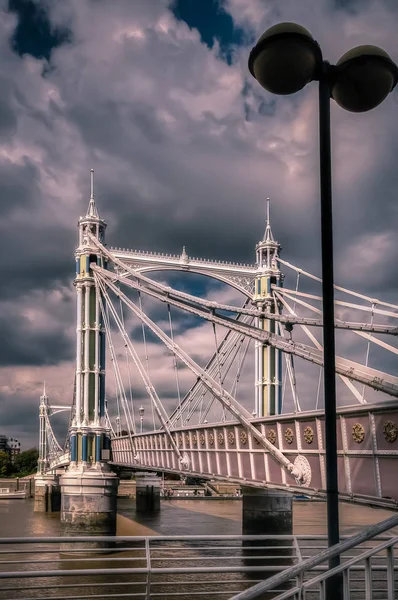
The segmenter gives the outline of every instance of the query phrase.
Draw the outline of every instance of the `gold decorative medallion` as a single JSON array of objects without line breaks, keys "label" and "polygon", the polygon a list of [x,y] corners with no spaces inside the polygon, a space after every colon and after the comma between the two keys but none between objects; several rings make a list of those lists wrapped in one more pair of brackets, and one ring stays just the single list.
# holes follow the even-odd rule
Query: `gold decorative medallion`
[{"label": "gold decorative medallion", "polygon": [[203,446],[205,445],[205,436],[203,432],[199,435],[200,444]]},{"label": "gold decorative medallion", "polygon": [[228,434],[228,442],[231,446],[232,445],[235,443],[235,435],[233,431],[229,431]]},{"label": "gold decorative medallion", "polygon": [[247,434],[244,430],[240,432],[240,440],[241,444],[246,445],[247,441]]},{"label": "gold decorative medallion", "polygon": [[187,432],[185,435],[185,440],[186,446],[189,446],[190,441],[189,436],[189,435]]},{"label": "gold decorative medallion", "polygon": [[208,435],[208,439],[210,446],[213,446],[214,444],[214,435],[213,433],[209,433]]},{"label": "gold decorative medallion", "polygon": [[193,440],[193,445],[196,446],[197,446],[197,435],[198,434],[194,433],[192,438]]},{"label": "gold decorative medallion", "polygon": [[292,429],[291,428],[287,428],[285,432],[285,440],[286,440],[288,444],[291,444],[293,442],[294,438],[294,434]]},{"label": "gold decorative medallion", "polygon": [[182,434],[179,434],[178,437],[178,442],[179,446],[182,446],[183,442],[183,439]]},{"label": "gold decorative medallion", "polygon": [[276,432],[274,429],[270,429],[268,432],[267,437],[268,441],[273,444],[275,444],[277,437]]},{"label": "gold decorative medallion", "polygon": [[359,423],[357,423],[353,425],[352,430],[352,434],[353,440],[357,443],[362,443],[365,437],[365,431],[364,427]]},{"label": "gold decorative medallion", "polygon": [[395,441],[397,439],[398,435],[398,429],[395,423],[391,421],[387,421],[384,425],[383,430],[384,436],[386,440],[387,441],[391,443]]},{"label": "gold decorative medallion", "polygon": [[310,444],[313,442],[314,438],[314,432],[312,428],[313,427],[307,426],[304,430],[304,434],[303,436],[305,441],[309,444]]},{"label": "gold decorative medallion", "polygon": [[219,432],[218,435],[217,440],[218,438],[218,444],[220,445],[224,445],[224,436],[222,432]]}]

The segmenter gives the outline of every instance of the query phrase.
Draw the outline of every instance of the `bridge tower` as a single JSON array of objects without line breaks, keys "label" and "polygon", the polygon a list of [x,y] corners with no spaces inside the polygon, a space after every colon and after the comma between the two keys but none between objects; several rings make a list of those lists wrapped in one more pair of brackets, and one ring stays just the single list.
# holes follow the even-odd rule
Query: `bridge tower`
[{"label": "bridge tower", "polygon": [[79,219],[79,244],[75,253],[76,264],[77,326],[75,410],[70,427],[70,463],[60,482],[62,491],[61,518],[65,535],[91,534],[96,535],[115,535],[116,527],[116,510],[118,478],[112,472],[108,463],[110,451],[110,433],[105,416],[105,331],[102,321],[98,294],[90,264],[95,263],[106,268],[106,260],[93,243],[90,235],[104,243],[106,223],[100,218],[96,207],[94,193],[94,171],[91,169],[91,193],[87,214]]},{"label": "bridge tower", "polygon": [[[267,319],[266,315],[276,313],[281,309],[273,297],[272,286],[282,287],[283,276],[279,268],[278,259],[281,246],[273,237],[270,221],[270,205],[269,198],[267,198],[266,207],[266,226],[263,238],[256,246],[256,263],[258,269],[255,280],[254,302],[259,309],[263,310],[264,316],[257,317],[257,327],[275,334],[275,321]],[[281,351],[257,341],[255,347],[255,410],[257,417],[280,414],[282,407],[282,356]]]}]

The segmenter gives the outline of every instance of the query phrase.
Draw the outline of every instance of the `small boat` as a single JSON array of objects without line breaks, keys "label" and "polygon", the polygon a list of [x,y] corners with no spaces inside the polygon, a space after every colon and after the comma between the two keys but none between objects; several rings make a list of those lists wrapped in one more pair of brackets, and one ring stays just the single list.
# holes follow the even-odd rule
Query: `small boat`
[{"label": "small boat", "polygon": [[20,490],[12,491],[11,492],[9,488],[0,488],[0,499],[22,499],[26,498],[26,491],[24,490]]}]

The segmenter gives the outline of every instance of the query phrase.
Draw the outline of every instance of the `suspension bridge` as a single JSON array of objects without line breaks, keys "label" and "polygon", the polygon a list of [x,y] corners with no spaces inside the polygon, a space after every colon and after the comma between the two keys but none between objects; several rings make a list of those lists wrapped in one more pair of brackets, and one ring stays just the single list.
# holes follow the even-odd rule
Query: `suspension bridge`
[{"label": "suspension bridge", "polygon": [[[76,373],[71,407],[53,406],[45,392],[40,400],[40,448],[38,482],[45,481],[62,466],[66,469],[61,479],[63,502],[61,517],[73,529],[77,514],[98,513],[93,498],[114,498],[117,485],[114,466],[149,472],[166,472],[230,481],[250,488],[305,492],[322,496],[326,488],[322,375],[323,369],[321,279],[281,258],[281,246],[273,236],[268,199],[264,237],[256,244],[254,264],[242,264],[190,257],[185,248],[179,256],[108,247],[105,243],[106,222],[100,218],[95,201],[92,170],[90,199],[87,214],[78,220],[79,242],[75,253],[77,309],[76,336]],[[398,305],[335,285],[336,375],[338,379],[338,448],[339,490],[341,497],[365,503],[397,504],[398,492],[394,477],[398,452],[398,376],[384,371],[396,369],[398,322]],[[210,300],[181,290],[181,277],[176,288],[146,275],[151,271],[192,273],[216,280]],[[50,416],[69,407],[71,411],[67,438],[64,447],[55,439]],[[101,509],[104,514],[103,531],[112,532],[114,500]],[[200,346],[212,338],[214,346],[206,358]],[[107,373],[109,403],[105,397],[106,353],[109,357]],[[198,345],[184,350],[191,332]],[[159,381],[159,369],[167,378],[167,382]],[[114,389],[109,392],[111,375]]]}]

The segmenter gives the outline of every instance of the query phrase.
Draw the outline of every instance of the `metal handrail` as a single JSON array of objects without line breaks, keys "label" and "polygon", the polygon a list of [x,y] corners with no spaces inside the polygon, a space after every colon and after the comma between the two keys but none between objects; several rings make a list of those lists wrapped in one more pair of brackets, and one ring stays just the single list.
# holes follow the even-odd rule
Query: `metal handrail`
[{"label": "metal handrail", "polygon": [[[346,539],[333,549],[324,550],[327,538],[323,535],[251,535],[113,536],[0,538],[0,595],[12,591],[21,600],[36,598],[34,590],[53,590],[56,599],[66,598],[61,592],[74,588],[79,589],[79,599],[97,597],[98,589],[104,587],[106,598],[136,597],[144,600],[167,597],[172,598],[217,597],[225,599],[248,597],[239,592],[249,585],[260,584],[262,592],[270,587],[279,600],[298,599],[313,585],[321,585],[321,600],[323,582],[331,573],[321,561],[327,559],[331,551],[340,553],[356,548],[344,554],[344,566],[354,572],[371,589],[372,583],[368,573],[378,572],[387,581],[388,600],[393,598],[394,559],[392,546],[398,541],[398,537],[379,535],[398,524],[398,514],[358,535]],[[286,591],[282,583],[311,568],[311,579],[299,577],[290,581],[293,587]],[[388,555],[375,557],[370,567],[370,557],[381,550]],[[87,547],[87,542],[97,542],[95,549]],[[295,567],[287,568],[286,560],[293,561]],[[264,581],[267,575],[277,575]],[[306,559],[311,554],[316,554],[314,558]],[[357,564],[361,559],[366,564]]]},{"label": "metal handrail", "polygon": [[[343,541],[336,545],[321,552],[315,556],[303,561],[268,579],[232,597],[230,600],[254,600],[261,597],[265,592],[269,592],[277,588],[294,578],[298,577],[302,577],[305,572],[309,571],[332,558],[354,548],[365,541],[369,541],[398,525],[398,515],[395,515],[383,521],[367,528],[361,532]],[[339,566],[323,574],[324,580],[336,573],[341,573],[347,568],[345,562]],[[283,598],[291,598],[301,590],[299,588],[289,590],[279,597],[279,600]],[[380,546],[389,545],[393,545],[398,542],[398,537],[393,537],[390,542],[385,542]],[[374,550],[379,552],[382,548],[377,546]]]}]

